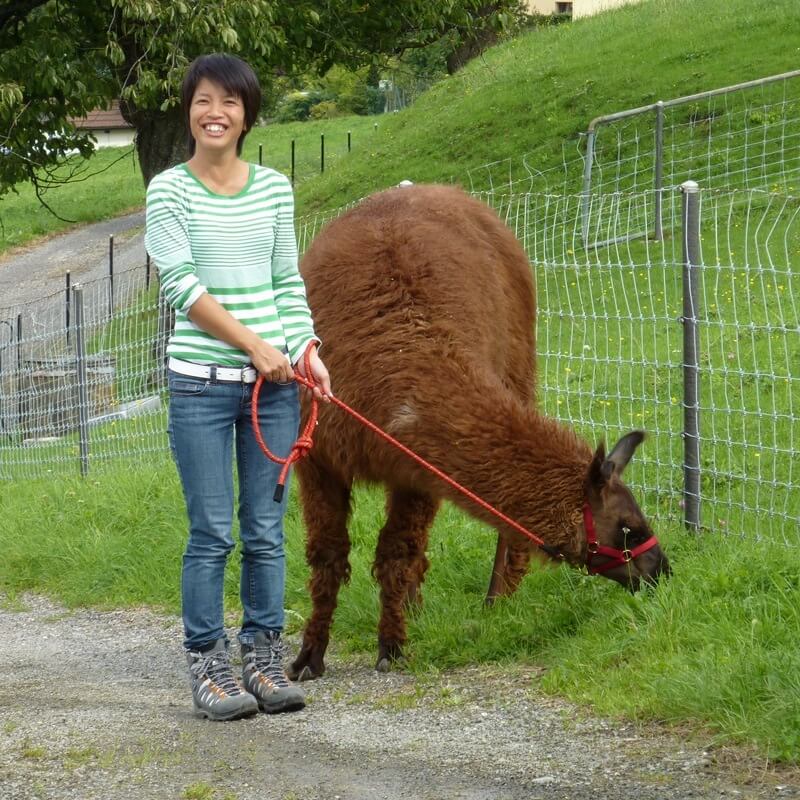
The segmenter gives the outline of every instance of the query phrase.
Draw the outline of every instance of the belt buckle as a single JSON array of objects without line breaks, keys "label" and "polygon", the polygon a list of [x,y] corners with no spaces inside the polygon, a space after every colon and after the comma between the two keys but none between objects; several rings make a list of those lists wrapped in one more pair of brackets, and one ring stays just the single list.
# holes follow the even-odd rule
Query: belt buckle
[{"label": "belt buckle", "polygon": [[241,373],[241,381],[244,383],[255,383],[257,376],[257,372],[253,366],[247,366],[242,368]]}]

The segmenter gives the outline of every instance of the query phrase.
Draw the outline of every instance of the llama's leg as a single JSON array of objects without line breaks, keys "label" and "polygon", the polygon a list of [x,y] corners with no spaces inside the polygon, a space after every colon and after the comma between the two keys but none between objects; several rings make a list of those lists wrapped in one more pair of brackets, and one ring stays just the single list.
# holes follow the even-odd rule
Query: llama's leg
[{"label": "llama's leg", "polygon": [[485,600],[485,605],[492,605],[498,596],[502,596],[505,592],[505,580],[506,564],[508,549],[506,541],[502,536],[498,535],[496,550],[489,586]]},{"label": "llama's leg", "polygon": [[311,573],[309,586],[312,600],[312,613],[304,632],[301,650],[287,672],[293,680],[306,680],[320,677],[325,671],[324,657],[329,639],[329,632],[341,583],[349,581],[350,569],[348,558],[350,544],[347,531],[347,521],[350,505],[350,486],[342,482],[315,462],[312,456],[299,463],[297,469],[306,527],[306,554]]},{"label": "llama's leg", "polygon": [[428,538],[428,531],[440,504],[427,495],[409,491],[394,490],[390,492],[387,504],[388,518],[379,536],[373,572],[381,587],[381,618],[379,624],[379,650],[376,668],[380,671],[388,671],[392,661],[402,657],[402,646],[406,639],[406,632],[404,610],[409,602],[418,604],[420,600],[419,590],[429,563],[425,554]]},{"label": "llama's leg", "polygon": [[502,536],[498,536],[498,540],[489,588],[484,602],[488,605],[492,605],[495,599],[502,596],[509,596],[514,593],[527,572],[530,559],[530,548],[527,543],[518,545],[507,542]]},{"label": "llama's leg", "polygon": [[510,596],[515,592],[521,581],[527,573],[531,556],[531,547],[526,543],[515,543],[508,543],[508,552],[506,561],[505,584],[505,596]]}]

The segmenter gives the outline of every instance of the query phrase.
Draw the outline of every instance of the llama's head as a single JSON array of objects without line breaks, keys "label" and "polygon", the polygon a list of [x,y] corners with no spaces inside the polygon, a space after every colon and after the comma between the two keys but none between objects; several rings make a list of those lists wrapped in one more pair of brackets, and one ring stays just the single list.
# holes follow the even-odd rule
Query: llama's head
[{"label": "llama's head", "polygon": [[655,583],[661,575],[670,575],[670,566],[645,517],[630,491],[621,480],[621,476],[637,447],[645,439],[642,431],[634,431],[623,437],[606,456],[603,443],[598,447],[587,471],[585,491],[586,507],[584,514],[584,525],[587,535],[587,564],[590,572],[608,577],[636,592],[643,582]]}]

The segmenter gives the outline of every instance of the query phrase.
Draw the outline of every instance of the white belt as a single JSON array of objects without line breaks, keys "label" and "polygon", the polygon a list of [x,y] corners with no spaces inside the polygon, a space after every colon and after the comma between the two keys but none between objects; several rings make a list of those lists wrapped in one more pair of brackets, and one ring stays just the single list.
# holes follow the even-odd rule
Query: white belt
[{"label": "white belt", "polygon": [[248,366],[239,369],[212,365],[203,365],[185,361],[170,357],[168,361],[168,368],[174,372],[183,375],[215,381],[232,382],[240,382],[248,384],[257,382],[258,373],[254,367]]}]

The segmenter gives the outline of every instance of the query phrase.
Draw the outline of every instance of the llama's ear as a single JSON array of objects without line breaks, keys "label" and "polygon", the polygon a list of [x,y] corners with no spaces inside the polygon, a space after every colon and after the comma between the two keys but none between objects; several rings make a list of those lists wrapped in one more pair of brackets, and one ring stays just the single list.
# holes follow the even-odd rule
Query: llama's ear
[{"label": "llama's ear", "polygon": [[587,490],[591,490],[600,491],[614,472],[613,465],[606,457],[604,442],[601,441],[590,463],[587,474]]},{"label": "llama's ear", "polygon": [[646,436],[643,431],[633,431],[620,439],[609,454],[604,467],[605,469],[606,464],[611,464],[611,472],[621,475],[632,457],[636,449]]}]

